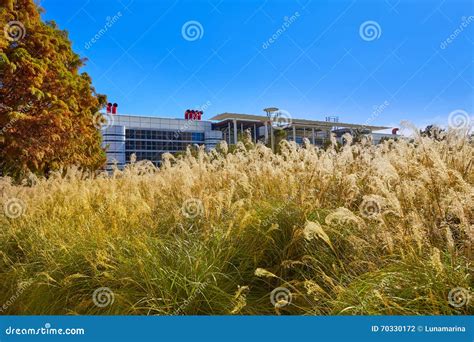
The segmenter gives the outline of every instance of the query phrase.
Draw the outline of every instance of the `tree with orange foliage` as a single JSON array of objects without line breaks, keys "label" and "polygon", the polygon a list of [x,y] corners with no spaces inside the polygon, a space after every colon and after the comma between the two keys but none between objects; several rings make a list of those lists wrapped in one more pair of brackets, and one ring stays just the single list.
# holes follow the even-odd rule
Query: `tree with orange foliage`
[{"label": "tree with orange foliage", "polygon": [[105,163],[105,154],[101,146],[101,137],[96,125],[96,114],[106,101],[105,95],[96,94],[88,74],[78,72],[85,60],[73,51],[66,31],[60,30],[54,22],[42,22],[40,15],[42,10],[31,0],[0,0],[0,43],[0,173],[19,176],[30,171],[39,174],[46,174],[50,171],[73,165],[77,165],[87,169],[96,169]]}]

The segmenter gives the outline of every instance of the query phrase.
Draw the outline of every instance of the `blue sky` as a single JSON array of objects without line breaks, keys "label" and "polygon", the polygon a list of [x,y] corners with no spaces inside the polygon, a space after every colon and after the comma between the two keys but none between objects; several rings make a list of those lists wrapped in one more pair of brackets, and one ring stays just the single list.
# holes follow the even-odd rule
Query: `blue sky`
[{"label": "blue sky", "polygon": [[[260,1],[214,0],[175,1],[129,0],[92,1],[84,0],[42,0],[43,18],[56,21],[61,28],[68,30],[75,51],[89,60],[84,68],[92,77],[96,90],[108,96],[109,101],[119,103],[119,113],[168,117],[182,117],[185,109],[204,107],[204,119],[223,112],[263,114],[262,108],[273,106],[286,110],[295,118],[323,120],[327,116],[339,116],[340,121],[398,126],[401,120],[408,120],[420,126],[432,123],[445,124],[450,113],[456,110],[463,110],[473,115],[473,74],[474,10],[471,2],[462,0],[403,0],[339,1],[291,0]],[[182,29],[190,25],[189,32]]]}]

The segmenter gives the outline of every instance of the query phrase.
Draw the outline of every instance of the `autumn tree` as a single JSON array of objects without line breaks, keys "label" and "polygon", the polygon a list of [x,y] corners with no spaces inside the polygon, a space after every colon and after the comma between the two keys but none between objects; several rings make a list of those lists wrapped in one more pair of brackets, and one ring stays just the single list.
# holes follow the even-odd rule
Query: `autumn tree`
[{"label": "autumn tree", "polygon": [[0,171],[5,174],[20,175],[30,171],[40,174],[45,174],[49,171],[72,165],[77,165],[89,169],[96,169],[105,162],[105,154],[100,145],[101,140],[100,133],[96,127],[97,112],[106,102],[105,96],[97,94],[91,84],[91,78],[85,73],[78,72],[85,60],[73,51],[66,31],[60,30],[54,22],[43,22],[40,16],[42,9],[37,6],[33,0],[0,0]]}]

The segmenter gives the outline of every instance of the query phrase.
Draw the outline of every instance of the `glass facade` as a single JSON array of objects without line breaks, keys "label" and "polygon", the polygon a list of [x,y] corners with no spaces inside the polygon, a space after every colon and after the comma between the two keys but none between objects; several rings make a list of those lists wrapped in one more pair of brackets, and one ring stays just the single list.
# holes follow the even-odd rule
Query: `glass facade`
[{"label": "glass facade", "polygon": [[149,140],[167,140],[165,141],[174,140],[194,142],[204,142],[204,133],[200,132],[190,132],[168,131],[161,130],[141,129],[126,129],[126,139]]},{"label": "glass facade", "polygon": [[129,164],[132,153],[136,155],[136,160],[149,160],[158,165],[160,162],[163,153],[170,153],[182,151],[185,151],[188,145],[199,144],[199,145],[204,144],[205,136],[203,132],[185,132],[147,129],[126,129],[125,136],[125,162]]}]

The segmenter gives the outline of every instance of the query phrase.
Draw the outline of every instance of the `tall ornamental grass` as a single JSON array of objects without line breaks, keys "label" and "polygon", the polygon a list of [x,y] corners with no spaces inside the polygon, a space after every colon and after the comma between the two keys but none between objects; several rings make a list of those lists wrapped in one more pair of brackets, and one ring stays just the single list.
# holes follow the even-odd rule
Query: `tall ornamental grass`
[{"label": "tall ornamental grass", "polygon": [[167,155],[160,169],[146,162],[134,163],[112,174],[90,175],[75,169],[55,173],[46,178],[29,177],[19,184],[6,177],[0,179],[0,303],[1,314],[183,315],[264,314],[330,315],[377,314],[389,315],[454,314],[472,314],[472,251],[474,215],[473,141],[450,131],[441,141],[417,136],[414,140],[387,141],[375,147],[366,142],[338,147],[334,145],[325,150],[310,145],[308,141],[302,146],[283,141],[278,155],[261,144],[239,143],[231,153],[225,144],[207,154],[202,148],[178,158]]}]

